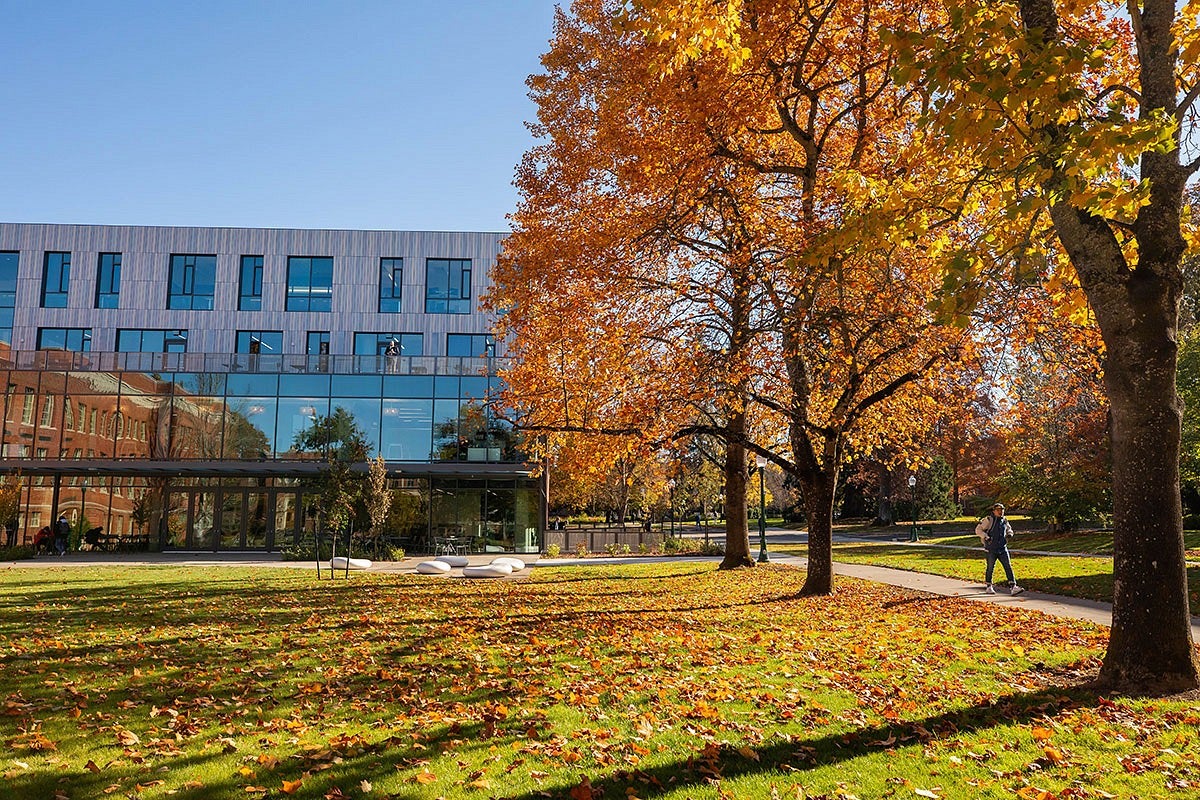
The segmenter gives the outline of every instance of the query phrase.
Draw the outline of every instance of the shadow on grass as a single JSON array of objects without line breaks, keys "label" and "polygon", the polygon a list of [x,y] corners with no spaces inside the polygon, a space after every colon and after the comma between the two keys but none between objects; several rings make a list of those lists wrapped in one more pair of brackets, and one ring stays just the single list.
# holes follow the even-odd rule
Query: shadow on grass
[{"label": "shadow on grass", "polygon": [[[727,779],[783,771],[800,773],[817,767],[840,764],[881,750],[982,731],[995,726],[1024,723],[1067,709],[1097,705],[1099,696],[1087,687],[1078,686],[1023,694],[1011,694],[966,709],[895,724],[861,727],[848,733],[807,739],[796,737],[751,748],[752,756],[731,747],[680,755],[668,763],[633,771],[624,771],[592,781],[596,797],[622,797],[631,789],[642,799],[690,788],[708,787],[713,778]],[[531,800],[548,796],[567,796],[573,785],[561,785],[534,792],[505,796],[510,800]]]}]

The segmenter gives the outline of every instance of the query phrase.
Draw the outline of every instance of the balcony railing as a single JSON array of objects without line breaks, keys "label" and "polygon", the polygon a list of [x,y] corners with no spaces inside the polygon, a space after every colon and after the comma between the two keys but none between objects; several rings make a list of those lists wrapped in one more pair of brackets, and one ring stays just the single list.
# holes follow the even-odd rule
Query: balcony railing
[{"label": "balcony railing", "polygon": [[77,371],[98,372],[131,371],[147,373],[226,373],[231,372],[274,373],[432,375],[481,375],[494,374],[508,363],[506,358],[431,356],[259,354],[118,352],[79,352],[56,350],[11,351],[0,357],[0,368],[42,371]]}]

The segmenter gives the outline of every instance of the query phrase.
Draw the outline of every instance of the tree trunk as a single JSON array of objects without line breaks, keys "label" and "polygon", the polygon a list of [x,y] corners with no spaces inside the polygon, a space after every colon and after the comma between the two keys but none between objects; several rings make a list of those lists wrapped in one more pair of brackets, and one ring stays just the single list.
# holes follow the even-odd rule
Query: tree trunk
[{"label": "tree trunk", "polygon": [[805,596],[830,595],[834,592],[832,562],[832,516],[835,494],[836,473],[820,472],[800,476],[808,521],[808,554],[807,577],[800,593]]},{"label": "tree trunk", "polygon": [[1136,327],[1115,342],[1104,336],[1109,350],[1104,379],[1111,408],[1113,471],[1114,531],[1114,597],[1111,636],[1100,676],[1101,684],[1152,691],[1193,688],[1200,683],[1200,670],[1192,647],[1178,472],[1181,410],[1175,384],[1177,354],[1174,319],[1165,319],[1160,301],[1141,302],[1134,296],[1129,320]]},{"label": "tree trunk", "polygon": [[877,514],[873,525],[882,526],[889,526],[893,524],[894,520],[892,496],[892,472],[885,464],[876,464],[876,472],[878,481],[877,496]]},{"label": "tree trunk", "polygon": [[[1182,529],[1178,458],[1182,415],[1176,388],[1178,305],[1183,282],[1180,261],[1186,245],[1181,234],[1182,194],[1187,177],[1176,148],[1169,151],[1147,150],[1141,154],[1140,177],[1149,181],[1149,200],[1139,209],[1132,230],[1137,243],[1136,262],[1130,262],[1110,223],[1061,195],[1057,189],[1069,184],[1061,173],[1062,164],[1045,157],[1052,170],[1046,186],[1049,196],[1060,196],[1049,208],[1054,227],[1078,274],[1106,345],[1105,384],[1111,410],[1114,524],[1114,600],[1110,639],[1100,676],[1100,684],[1130,692],[1183,690],[1200,686],[1200,667],[1192,647]],[[1177,110],[1176,51],[1171,29],[1176,10],[1174,0],[1145,0],[1139,9],[1137,48],[1141,119],[1160,113],[1171,119]],[[1022,23],[1035,44],[1060,38],[1054,0],[1020,0]],[[1063,133],[1054,125],[1042,130],[1054,145]]]},{"label": "tree trunk", "polygon": [[745,412],[737,411],[730,414],[725,464],[726,528],[725,554],[719,568],[723,570],[752,567],[756,564],[750,555],[746,496],[747,482],[746,450],[741,443],[744,439],[746,423]]}]

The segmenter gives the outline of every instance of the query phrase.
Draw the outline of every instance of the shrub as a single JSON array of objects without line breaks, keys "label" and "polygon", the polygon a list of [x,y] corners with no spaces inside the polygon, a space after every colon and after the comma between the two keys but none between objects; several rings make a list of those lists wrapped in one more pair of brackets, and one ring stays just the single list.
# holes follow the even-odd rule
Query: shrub
[{"label": "shrub", "polygon": [[613,556],[617,555],[619,552],[619,545],[615,542],[605,545],[605,551],[608,555]]},{"label": "shrub", "polygon": [[[307,561],[318,560],[314,552],[314,544],[311,540],[297,544],[284,545],[280,549],[280,553],[284,561]],[[326,539],[322,544],[319,560],[329,560],[332,556],[332,543]]]},{"label": "shrub", "polygon": [[546,548],[546,554],[548,558],[553,559],[558,557],[561,552],[561,548],[559,544],[555,543],[551,543]]},{"label": "shrub", "polygon": [[32,546],[24,545],[18,545],[11,547],[0,547],[0,561],[11,561],[29,559],[34,557],[35,552]]},{"label": "shrub", "polygon": [[401,561],[406,557],[406,552],[404,548],[399,546],[386,543],[381,543],[377,549],[377,559],[384,561]]},{"label": "shrub", "polygon": [[646,543],[642,542],[643,543],[639,543],[638,550],[639,554],[643,554],[644,555],[650,553],[650,548]]},{"label": "shrub", "polygon": [[588,556],[588,548],[586,543],[581,541],[576,547],[575,552],[576,557],[580,558],[584,558]]}]

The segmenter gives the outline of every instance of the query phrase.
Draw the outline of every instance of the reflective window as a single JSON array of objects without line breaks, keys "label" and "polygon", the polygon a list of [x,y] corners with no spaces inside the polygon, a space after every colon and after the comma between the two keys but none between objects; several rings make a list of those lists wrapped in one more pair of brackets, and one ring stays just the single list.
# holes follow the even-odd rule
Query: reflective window
[{"label": "reflective window", "polygon": [[119,308],[122,253],[100,253],[98,257],[95,302],[95,308]]},{"label": "reflective window", "polygon": [[425,313],[442,313],[471,314],[471,261],[467,259],[427,259]]},{"label": "reflective window", "polygon": [[180,353],[187,352],[188,330],[119,329],[117,333],[117,344],[116,351],[121,352],[161,352]]},{"label": "reflective window", "polygon": [[283,333],[279,331],[237,331],[235,353],[281,353],[283,346]]},{"label": "reflective window", "polygon": [[447,346],[446,355],[453,357],[490,357],[495,355],[495,337],[490,334],[458,334],[452,333],[447,335]]},{"label": "reflective window", "polygon": [[386,399],[383,403],[382,416],[383,420],[381,452],[385,459],[404,461],[430,461],[432,422],[432,401],[427,399]]},{"label": "reflective window", "polygon": [[19,252],[0,252],[0,342],[11,344],[16,291],[19,266]]},{"label": "reflective window", "polygon": [[239,310],[261,310],[262,306],[263,276],[263,256],[249,256],[243,255],[241,259],[239,290]]},{"label": "reflective window", "polygon": [[329,257],[289,257],[287,283],[286,311],[309,311],[326,312],[331,311],[333,264],[333,259]]},{"label": "reflective window", "polygon": [[402,284],[402,271],[403,259],[397,258],[381,258],[379,301],[379,312],[401,312]]},{"label": "reflective window", "polygon": [[306,348],[306,355],[327,355],[330,351],[330,331],[310,331],[307,333]]},{"label": "reflective window", "polygon": [[44,258],[44,264],[41,299],[41,306],[45,308],[67,308],[70,279],[70,272],[71,254],[66,252],[46,252]]},{"label": "reflective window", "polygon": [[212,255],[171,255],[170,262],[169,290],[167,309],[212,310],[214,301],[215,289],[216,256]]},{"label": "reflective window", "polygon": [[354,354],[359,355],[390,355],[419,356],[423,354],[423,334],[417,333],[369,333],[355,332],[354,337]]},{"label": "reflective window", "polygon": [[91,337],[91,328],[38,328],[38,350],[49,350],[53,349],[80,352],[90,351]]}]

